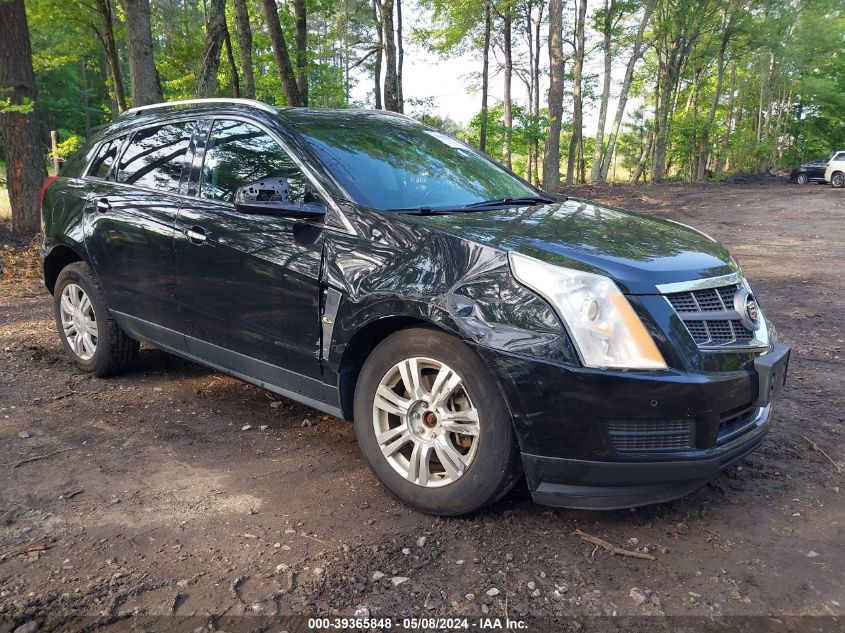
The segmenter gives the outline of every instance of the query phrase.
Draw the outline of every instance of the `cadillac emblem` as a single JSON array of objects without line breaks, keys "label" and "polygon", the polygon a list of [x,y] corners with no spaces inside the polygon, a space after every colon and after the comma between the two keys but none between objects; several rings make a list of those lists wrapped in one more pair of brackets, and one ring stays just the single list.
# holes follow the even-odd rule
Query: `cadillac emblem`
[{"label": "cadillac emblem", "polygon": [[740,321],[745,328],[751,331],[757,331],[761,327],[759,307],[753,294],[745,288],[741,287],[736,291],[733,301],[734,308],[739,315]]}]

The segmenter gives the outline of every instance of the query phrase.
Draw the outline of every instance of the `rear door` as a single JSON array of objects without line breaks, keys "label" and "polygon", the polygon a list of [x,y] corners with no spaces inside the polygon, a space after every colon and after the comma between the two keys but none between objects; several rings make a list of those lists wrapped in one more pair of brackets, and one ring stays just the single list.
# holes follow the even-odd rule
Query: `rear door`
[{"label": "rear door", "polygon": [[[99,181],[88,201],[86,209],[86,244],[93,265],[106,294],[111,309],[136,320],[170,328],[178,327],[173,254],[174,225],[181,201],[179,194],[187,174],[185,166],[195,121],[177,121],[142,128],[133,132],[115,161],[116,148],[105,143],[102,149],[104,161],[95,158],[89,171],[89,177]],[[112,162],[107,168],[103,162]]]},{"label": "rear door", "polygon": [[193,354],[215,363],[318,399],[325,399],[320,374],[319,282],[324,228],[322,220],[296,219],[239,212],[232,203],[237,188],[267,178],[286,179],[292,203],[306,201],[314,195],[304,174],[275,137],[258,123],[231,118],[218,118],[203,124],[210,127],[204,147],[199,148],[194,170],[196,174],[196,200],[182,206],[177,220],[176,271],[180,308],[188,325],[188,347]]}]

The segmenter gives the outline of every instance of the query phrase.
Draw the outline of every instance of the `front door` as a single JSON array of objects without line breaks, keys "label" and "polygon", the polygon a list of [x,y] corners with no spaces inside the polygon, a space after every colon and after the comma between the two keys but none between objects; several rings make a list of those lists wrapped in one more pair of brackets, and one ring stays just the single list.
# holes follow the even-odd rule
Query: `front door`
[{"label": "front door", "polygon": [[186,325],[190,352],[211,362],[318,399],[323,398],[319,358],[319,281],[324,231],[322,221],[253,214],[237,211],[233,203],[236,190],[245,185],[262,181],[285,182],[291,202],[307,201],[310,194],[309,182],[280,144],[265,129],[241,120],[214,119],[206,141],[195,202],[180,208],[176,224],[177,234],[175,245],[177,289],[181,315]]}]

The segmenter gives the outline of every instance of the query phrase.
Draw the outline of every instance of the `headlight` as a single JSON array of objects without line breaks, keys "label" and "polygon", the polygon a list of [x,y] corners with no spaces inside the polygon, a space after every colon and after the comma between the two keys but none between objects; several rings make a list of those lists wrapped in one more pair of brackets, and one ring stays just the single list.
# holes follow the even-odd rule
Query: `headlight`
[{"label": "headlight", "polygon": [[551,265],[526,256],[511,252],[509,256],[512,271],[517,280],[543,297],[552,305],[567,327],[585,366],[599,368],[650,369],[663,369],[667,367],[664,358],[628,301],[615,284],[607,277]]}]

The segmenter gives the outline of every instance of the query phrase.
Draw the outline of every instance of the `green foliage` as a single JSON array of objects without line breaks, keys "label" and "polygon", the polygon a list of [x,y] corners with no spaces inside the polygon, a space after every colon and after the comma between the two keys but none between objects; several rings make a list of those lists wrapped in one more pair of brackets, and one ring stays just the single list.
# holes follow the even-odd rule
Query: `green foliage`
[{"label": "green foliage", "polygon": [[6,98],[0,98],[0,113],[5,113],[28,114],[32,112],[35,104],[29,99],[24,99],[23,103],[19,104],[13,104],[10,96]]},{"label": "green foliage", "polygon": [[[845,149],[845,3],[828,0],[652,0],[658,7],[646,32],[644,55],[631,86],[629,114],[617,143],[616,176],[625,179],[636,170],[654,130],[655,89],[662,64],[672,52],[672,35],[680,35],[679,43],[695,42],[682,56],[678,80],[670,88],[667,159],[670,176],[691,179],[697,175],[703,142],[708,171],[762,170],[783,167]],[[60,130],[65,154],[92,128],[112,119],[117,112],[102,39],[103,24],[95,3],[60,0],[26,0],[38,96],[35,104],[11,105],[7,95],[0,95],[0,111],[28,111],[37,106],[44,140],[52,129]],[[307,72],[311,105],[318,107],[370,106],[372,98],[353,104],[350,94],[357,82],[371,85],[376,37],[371,0],[307,0],[309,39]],[[205,4],[202,0],[151,0],[151,16],[156,65],[166,100],[191,97],[203,59]],[[483,40],[485,0],[418,0],[413,13],[426,19],[414,25],[405,17],[406,49],[410,54],[409,40],[442,56],[469,53],[479,59]],[[614,68],[624,68],[646,0],[613,0],[590,5],[586,70],[583,86],[587,122],[601,95],[601,84],[595,73],[604,52],[600,34],[609,25]],[[500,90],[502,54],[501,16],[510,14],[514,20],[515,87],[527,76],[526,14],[546,0],[492,0],[491,90],[487,150],[494,158],[503,156],[505,136]],[[257,98],[279,106],[285,103],[260,0],[247,0],[253,35],[252,55]],[[532,115],[522,96],[513,105],[512,157],[515,170],[524,174],[536,141],[542,153],[548,131],[546,108]],[[465,129],[438,111],[433,99],[407,100],[407,111],[418,119],[478,145],[481,115],[474,116]],[[119,0],[111,0],[118,60],[128,96],[130,92],[125,26]],[[573,65],[568,63],[560,161],[565,165],[571,128]],[[218,95],[233,96],[233,75],[224,50],[218,70]],[[279,16],[290,47],[294,44],[293,3],[278,2]],[[236,64],[240,64],[233,5],[227,2],[227,18]],[[572,27],[571,4],[565,4],[564,53],[571,56]],[[584,171],[589,171],[594,133],[584,129]],[[727,30],[723,81],[717,93],[718,53]],[[541,58],[542,96],[546,97],[548,52]],[[732,68],[736,71],[733,97],[728,93]],[[545,22],[540,41],[549,41]],[[711,124],[709,114],[715,97],[716,106]]]},{"label": "green foliage", "polygon": [[79,135],[73,134],[68,137],[64,140],[58,143],[56,150],[57,151],[49,153],[50,158],[56,157],[63,161],[81,149],[84,144],[85,138]]}]

